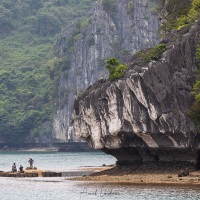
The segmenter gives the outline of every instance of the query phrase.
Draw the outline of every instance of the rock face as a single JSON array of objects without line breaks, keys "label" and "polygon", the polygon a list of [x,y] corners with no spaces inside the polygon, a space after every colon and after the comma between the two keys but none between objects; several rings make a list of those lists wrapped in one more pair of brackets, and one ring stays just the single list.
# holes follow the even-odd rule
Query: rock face
[{"label": "rock face", "polygon": [[189,30],[184,29],[178,32],[172,32],[168,38],[163,39],[162,43],[167,43],[168,48],[158,61],[152,61],[146,64],[138,63],[135,55],[124,77],[113,82],[103,79],[98,81],[77,97],[74,104],[73,121],[75,132],[82,138],[87,141],[95,148],[115,156],[118,160],[118,164],[132,164],[136,162],[166,162],[179,163],[186,162],[189,166],[199,168],[199,153],[200,143],[199,136],[195,134],[195,127],[193,123],[187,116],[187,112],[193,102],[193,98],[191,94],[192,86],[195,80],[195,69],[196,71],[195,58],[196,48],[200,31],[200,20]]},{"label": "rock face", "polygon": [[159,39],[157,35],[158,25],[159,25],[158,14],[156,10],[159,0],[117,0],[110,6],[113,8],[107,8],[100,3],[101,2],[95,4],[88,22],[82,24],[80,30],[76,33],[77,27],[71,27],[63,32],[58,39],[56,44],[58,52],[58,56],[67,58],[68,61],[65,65],[66,70],[62,72],[59,82],[58,91],[58,100],[57,107],[53,122],[53,131],[55,140],[66,141],[68,133],[69,134],[73,135],[69,129],[74,98],[75,95],[92,84],[101,77],[107,78],[108,73],[104,66],[105,66],[105,60],[109,57],[115,57],[126,63],[135,51],[145,48],[153,46],[158,43]]}]

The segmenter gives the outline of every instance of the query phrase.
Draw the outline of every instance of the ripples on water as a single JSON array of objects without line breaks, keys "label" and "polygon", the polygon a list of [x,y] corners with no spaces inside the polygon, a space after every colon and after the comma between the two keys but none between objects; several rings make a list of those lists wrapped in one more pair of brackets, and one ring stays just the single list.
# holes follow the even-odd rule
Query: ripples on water
[{"label": "ripples on water", "polygon": [[[40,177],[34,178],[10,178],[0,177],[0,200],[51,200],[128,200],[196,200],[200,200],[200,190],[194,188],[190,189],[184,188],[156,187],[145,186],[123,185],[92,183],[71,181],[67,180],[63,177],[52,177],[44,178]],[[0,170],[10,170],[12,163],[14,162],[28,166],[28,158],[31,157],[35,160],[35,165],[41,169],[47,169],[61,171],[66,171],[75,167],[84,166],[100,166],[103,164],[111,164],[115,163],[115,159],[113,157],[100,153],[0,153]]]},{"label": "ripples on water", "polygon": [[177,188],[155,187],[146,186],[114,185],[93,184],[89,184],[81,182],[68,181],[63,178],[1,178],[0,189],[0,199],[5,200],[27,200],[31,199],[48,200],[98,200],[137,200],[199,200],[200,198],[199,190],[195,189]]}]

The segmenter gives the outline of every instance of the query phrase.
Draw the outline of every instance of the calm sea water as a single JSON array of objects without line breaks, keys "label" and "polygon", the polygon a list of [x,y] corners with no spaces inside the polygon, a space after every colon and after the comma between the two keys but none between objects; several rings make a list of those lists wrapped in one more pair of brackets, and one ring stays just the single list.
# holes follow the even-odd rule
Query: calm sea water
[{"label": "calm sea water", "polygon": [[[65,180],[65,177],[48,177],[44,178],[40,177],[34,178],[10,178],[0,177],[0,200],[73,200],[125,200],[196,200],[200,200],[200,189],[194,188],[162,187],[139,186],[131,185],[123,185],[109,184],[93,183],[73,181]],[[83,166],[100,166],[103,164],[114,164],[116,160],[111,156],[100,153],[48,153],[47,152],[43,153],[36,152],[32,153],[28,152],[24,153],[15,152],[9,153],[0,153],[0,170],[6,171],[10,170],[13,162],[17,162],[18,167],[21,163],[24,167],[28,166],[28,158],[32,157],[35,161],[34,165],[41,169],[46,169],[60,171],[66,171]]]},{"label": "calm sea water", "polygon": [[113,164],[117,161],[116,160],[115,158],[109,155],[99,152],[70,153],[66,152],[31,152],[33,153],[27,152],[0,152],[0,170],[5,171],[10,171],[11,167],[14,162],[18,165],[17,166],[18,168],[21,163],[22,166],[27,167],[29,166],[28,160],[31,158],[35,161],[33,165],[37,167],[39,169],[51,170],[60,171],[67,171],[67,170],[76,168],[82,166],[100,166],[104,164],[108,165],[109,164]]}]

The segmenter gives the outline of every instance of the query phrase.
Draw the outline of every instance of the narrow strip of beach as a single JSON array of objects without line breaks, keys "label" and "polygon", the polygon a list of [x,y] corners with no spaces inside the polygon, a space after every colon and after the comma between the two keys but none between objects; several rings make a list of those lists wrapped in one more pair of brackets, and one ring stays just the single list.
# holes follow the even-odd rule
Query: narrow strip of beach
[{"label": "narrow strip of beach", "polygon": [[9,152],[31,152],[29,153],[34,152],[58,152],[58,148],[56,147],[39,147],[35,148],[9,148],[5,150],[1,149],[0,152],[4,152],[2,153]]},{"label": "narrow strip of beach", "polygon": [[[119,173],[109,173],[112,172],[114,168],[101,167],[97,168],[96,166],[94,174],[88,175],[84,175],[80,177],[67,178],[67,180],[71,180],[89,182],[94,182],[110,184],[132,184],[143,185],[141,184],[148,185],[170,186],[178,186],[195,187],[193,186],[200,188],[200,171],[190,172],[188,176],[178,177],[178,174],[174,172],[170,173],[171,172],[160,172],[156,173],[146,172]],[[85,170],[89,170],[91,168],[85,168]]]}]

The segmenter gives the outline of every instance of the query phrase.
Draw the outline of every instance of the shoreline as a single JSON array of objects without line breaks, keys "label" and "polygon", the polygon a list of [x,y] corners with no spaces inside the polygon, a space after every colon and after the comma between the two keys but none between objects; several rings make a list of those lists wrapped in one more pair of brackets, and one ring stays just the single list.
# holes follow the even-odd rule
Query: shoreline
[{"label": "shoreline", "polygon": [[85,142],[75,142],[71,141],[73,142],[64,142],[47,144],[31,143],[19,143],[15,144],[11,143],[0,143],[0,152],[19,151],[51,151],[56,152],[54,151],[63,152],[99,152],[99,150],[96,150],[92,148]]},{"label": "shoreline", "polygon": [[[88,176],[72,178],[66,179],[68,180],[83,181],[89,183],[87,182],[110,184],[116,184],[144,185],[164,186],[184,186],[189,187],[198,186],[199,189],[200,187],[200,183],[199,178],[195,178],[187,177],[178,178],[177,175],[173,174],[169,175],[173,178],[169,178],[165,175],[161,174],[147,174],[143,176],[136,174],[137,175],[117,176],[110,176],[104,175],[92,177],[93,176]],[[154,176],[153,180],[152,177],[152,176]]]},{"label": "shoreline", "polygon": [[13,151],[18,152],[59,152],[58,149],[59,148],[53,147],[48,147],[50,148],[46,147],[41,147],[39,148],[16,148],[4,150],[0,150],[0,152],[15,152]]},{"label": "shoreline", "polygon": [[[126,173],[124,170],[124,173],[115,173],[116,171],[116,167],[115,167],[108,169],[101,167],[99,167],[98,171],[97,171],[90,175],[85,175],[80,177],[67,178],[66,180],[78,181],[82,181],[86,183],[96,183],[111,184],[115,184],[136,185],[140,185],[161,186],[169,186],[176,187],[174,186],[189,187],[196,187],[200,188],[200,171],[189,172],[191,173],[188,176],[178,177],[178,174],[174,172],[159,172],[155,173],[151,172],[138,172]],[[114,171],[114,173],[111,172]]]},{"label": "shoreline", "polygon": [[48,148],[36,148],[24,149],[20,149],[16,151],[29,152],[58,152],[58,148],[52,147]]}]

